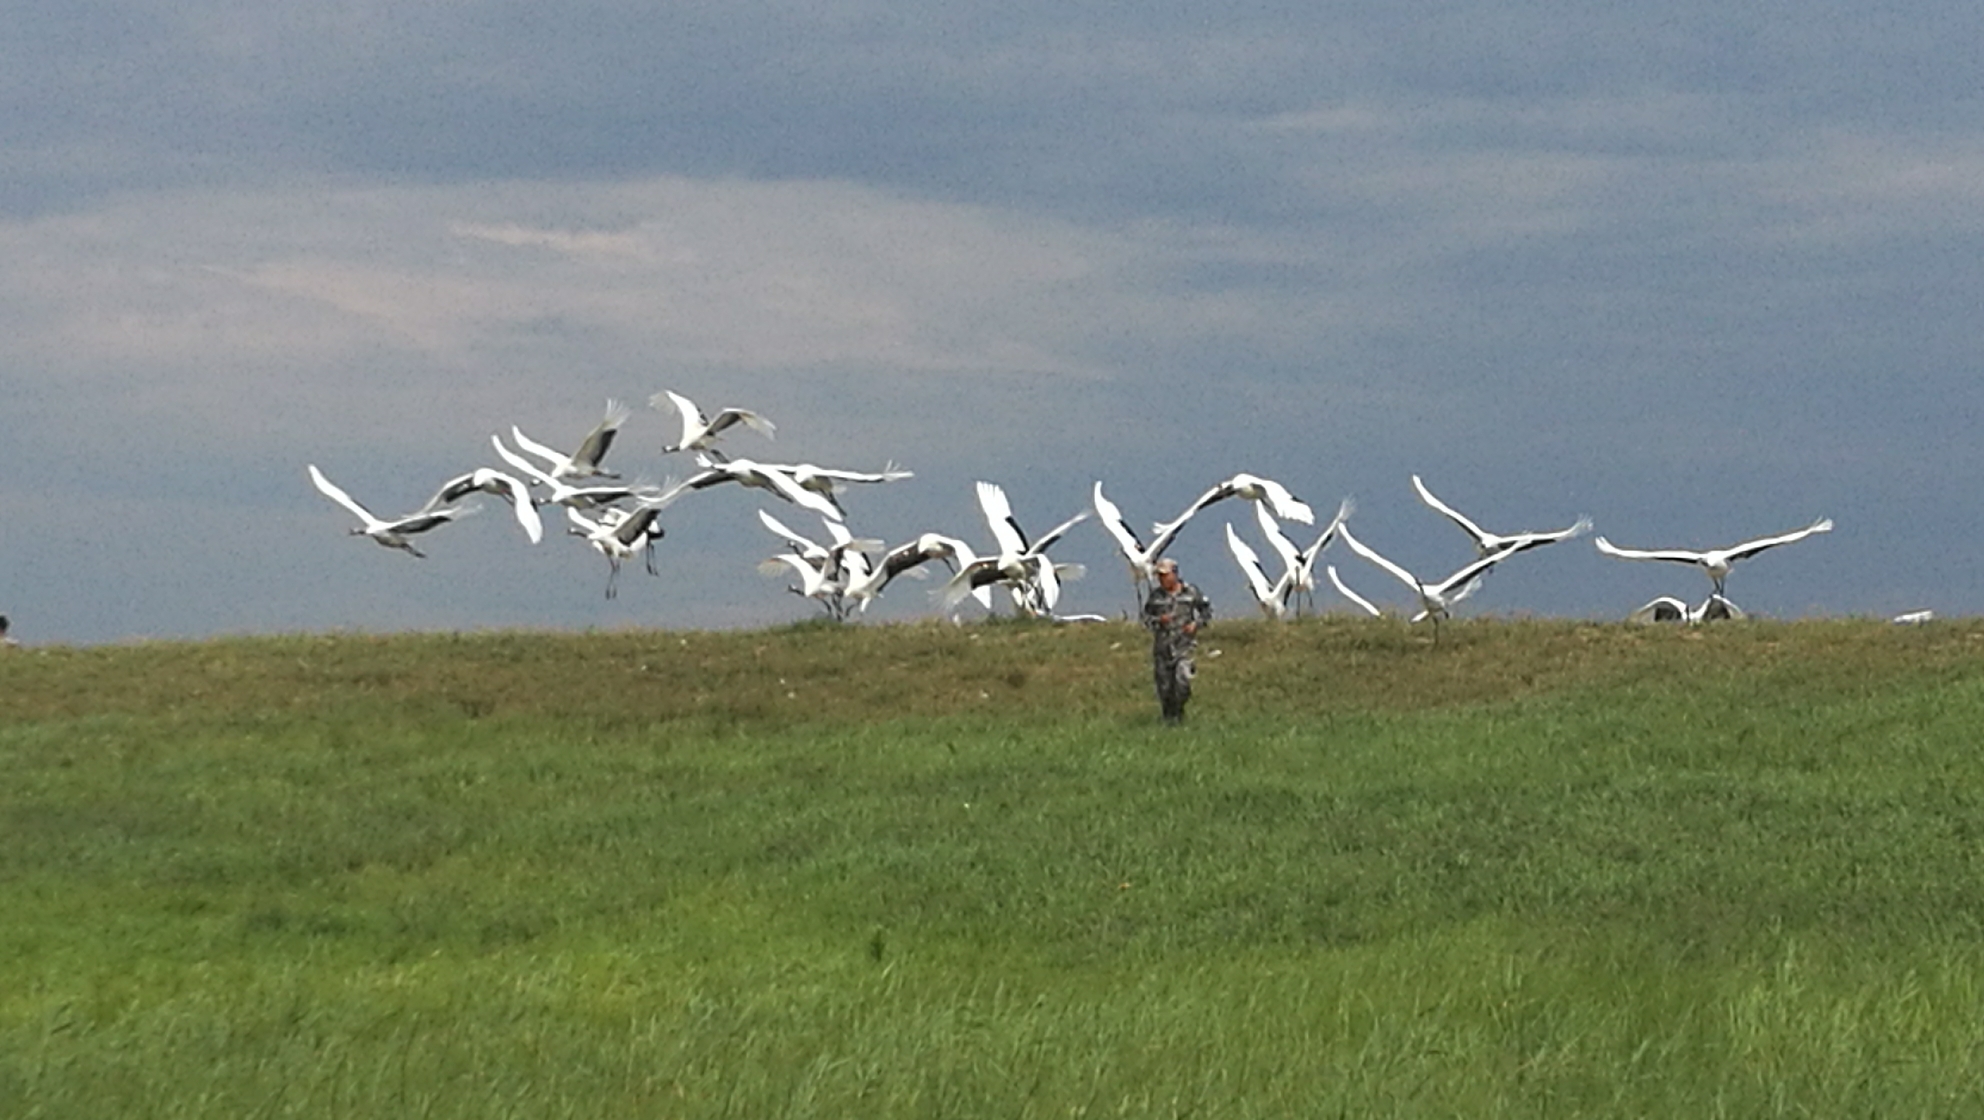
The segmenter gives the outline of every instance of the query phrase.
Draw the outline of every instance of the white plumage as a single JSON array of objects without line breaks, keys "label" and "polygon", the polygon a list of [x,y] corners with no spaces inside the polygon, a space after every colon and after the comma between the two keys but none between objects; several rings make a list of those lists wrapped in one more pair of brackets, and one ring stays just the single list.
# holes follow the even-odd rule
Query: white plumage
[{"label": "white plumage", "polygon": [[1436,624],[1440,618],[1450,615],[1451,608],[1478,590],[1480,577],[1503,558],[1502,553],[1478,558],[1437,583],[1424,582],[1402,566],[1386,558],[1360,541],[1345,527],[1339,527],[1338,537],[1356,553],[1391,574],[1413,590],[1420,602],[1421,610],[1410,619],[1414,622],[1430,617]]},{"label": "white plumage", "polygon": [[1171,522],[1154,525],[1154,532],[1159,536],[1174,534],[1196,513],[1215,502],[1234,497],[1266,503],[1275,517],[1313,525],[1314,511],[1278,481],[1243,472],[1217,484],[1205,492]]},{"label": "white plumage", "polygon": [[1725,581],[1734,564],[1774,547],[1799,541],[1813,535],[1828,532],[1834,527],[1831,519],[1823,518],[1802,529],[1748,541],[1725,548],[1700,551],[1674,549],[1664,550],[1642,550],[1621,548],[1613,545],[1602,535],[1593,542],[1600,553],[1622,559],[1678,562],[1697,565],[1711,577],[1715,595],[1720,596],[1724,593]]},{"label": "white plumage", "polygon": [[671,390],[664,390],[650,398],[650,406],[656,408],[672,407],[679,415],[682,427],[680,440],[673,446],[664,448],[664,453],[686,450],[713,451],[717,437],[732,427],[741,424],[771,439],[776,430],[772,422],[749,410],[732,407],[721,409],[712,417],[708,417],[688,398]]},{"label": "white plumage", "polygon": [[1270,582],[1262,568],[1258,555],[1245,541],[1240,538],[1229,521],[1225,526],[1226,536],[1230,551],[1244,574],[1250,591],[1264,617],[1271,619],[1282,619],[1286,612],[1285,596],[1292,584],[1292,578],[1286,574],[1278,581]]},{"label": "white plumage", "polygon": [[366,536],[384,546],[404,551],[417,558],[424,558],[425,554],[414,547],[407,537],[429,531],[468,512],[460,507],[428,508],[396,519],[381,519],[350,497],[348,493],[329,480],[313,463],[306,468],[313,484],[318,490],[358,518],[362,524],[350,530],[350,534]]},{"label": "white plumage", "polygon": [[624,403],[608,399],[604,419],[581,442],[577,450],[568,455],[530,439],[516,425],[512,426],[512,438],[522,450],[545,460],[550,477],[558,479],[580,479],[594,477],[618,478],[616,474],[601,469],[600,463],[612,445],[620,428],[631,415],[631,410]]},{"label": "white plumage", "polygon": [[1434,496],[1416,473],[1410,480],[1423,503],[1452,521],[1472,538],[1479,556],[1501,553],[1506,555],[1574,538],[1590,530],[1593,521],[1588,517],[1580,517],[1573,525],[1561,530],[1500,534],[1489,532]]},{"label": "white plumage", "polygon": [[512,476],[490,468],[478,468],[473,471],[453,478],[440,487],[421,512],[431,512],[450,506],[472,493],[480,492],[496,495],[511,504],[516,518],[533,544],[541,542],[543,530],[541,519],[527,485]]}]

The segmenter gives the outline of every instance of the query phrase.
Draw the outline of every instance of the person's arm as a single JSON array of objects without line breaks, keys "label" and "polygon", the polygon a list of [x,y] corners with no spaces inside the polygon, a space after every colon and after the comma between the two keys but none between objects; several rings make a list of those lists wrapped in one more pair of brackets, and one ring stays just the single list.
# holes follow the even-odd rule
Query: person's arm
[{"label": "person's arm", "polygon": [[1190,621],[1187,633],[1195,633],[1201,627],[1212,619],[1213,615],[1210,601],[1194,587],[1191,600]]}]

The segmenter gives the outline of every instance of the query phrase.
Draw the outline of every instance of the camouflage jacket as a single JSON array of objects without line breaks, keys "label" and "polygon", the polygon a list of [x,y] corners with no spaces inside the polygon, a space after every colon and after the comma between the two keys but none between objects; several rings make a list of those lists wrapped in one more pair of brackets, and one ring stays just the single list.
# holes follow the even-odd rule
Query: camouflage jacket
[{"label": "camouflage jacket", "polygon": [[1197,635],[1185,633],[1185,623],[1195,623],[1201,627],[1212,618],[1212,608],[1208,599],[1190,584],[1182,584],[1176,593],[1165,591],[1161,585],[1154,586],[1144,603],[1142,622],[1153,634],[1154,652],[1161,655],[1180,656],[1189,653],[1195,644]]}]

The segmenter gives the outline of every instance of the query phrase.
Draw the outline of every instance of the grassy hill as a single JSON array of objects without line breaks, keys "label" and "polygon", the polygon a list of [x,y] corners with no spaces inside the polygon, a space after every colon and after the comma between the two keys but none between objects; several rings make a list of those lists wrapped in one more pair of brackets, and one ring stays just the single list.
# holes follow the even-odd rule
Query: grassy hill
[{"label": "grassy hill", "polygon": [[1208,637],[1190,725],[1157,724],[1143,634],[1128,625],[814,626],[755,632],[309,636],[18,652],[0,663],[0,1116],[109,1116],[1975,1116],[1984,1112],[1984,760],[1984,623],[1768,622],[1684,630],[1561,622],[1465,621],[1430,635],[1386,622],[1322,618],[1284,626],[1221,622]]}]

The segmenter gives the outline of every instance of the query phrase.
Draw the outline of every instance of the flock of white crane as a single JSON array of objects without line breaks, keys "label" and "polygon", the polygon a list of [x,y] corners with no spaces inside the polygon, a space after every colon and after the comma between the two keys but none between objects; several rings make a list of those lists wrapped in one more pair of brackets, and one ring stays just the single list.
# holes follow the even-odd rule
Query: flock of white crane
[{"label": "flock of white crane", "polygon": [[[888,483],[912,477],[892,464],[875,473],[732,458],[716,445],[721,436],[740,426],[770,438],[775,425],[756,412],[731,406],[708,416],[682,394],[663,390],[649,404],[679,416],[682,436],[663,453],[690,452],[698,469],[685,479],[656,486],[623,484],[601,465],[633,410],[610,400],[602,420],[569,454],[532,439],[512,425],[511,447],[492,434],[494,452],[514,473],[484,466],[448,480],[421,509],[395,519],[378,518],[311,464],[306,470],[316,488],[360,520],[350,532],[420,557],[410,538],[447,524],[474,508],[460,503],[479,491],[507,501],[530,542],[543,540],[542,508],[563,506],[569,533],[582,539],[608,560],[607,598],[615,597],[621,564],[640,554],[655,575],[653,547],[664,534],[660,513],[684,495],[730,483],[753,488],[820,516],[828,539],[813,540],[761,509],[758,519],[786,548],[760,565],[762,572],[797,576],[793,591],[816,601],[836,620],[866,609],[898,576],[923,576],[923,564],[943,562],[952,574],[936,595],[946,611],[956,611],[968,597],[989,610],[1002,588],[1017,613],[1065,621],[1095,620],[1102,616],[1056,614],[1062,584],[1083,574],[1081,565],[1054,562],[1047,550],[1090,515],[1086,510],[1034,538],[1023,531],[1001,486],[981,480],[975,491],[993,540],[993,551],[980,554],[961,538],[929,531],[894,547],[852,535],[838,496],[848,485]],[[1486,573],[1517,554],[1582,536],[1593,524],[1587,516],[1560,530],[1500,534],[1488,531],[1437,498],[1416,474],[1411,481],[1421,501],[1469,534],[1475,557],[1441,580],[1423,579],[1360,541],[1347,526],[1355,504],[1347,498],[1307,548],[1291,540],[1282,523],[1316,524],[1312,508],[1275,480],[1241,472],[1209,488],[1171,521],[1155,524],[1147,541],[1095,483],[1092,511],[1118,547],[1139,590],[1151,582],[1154,565],[1198,512],[1234,497],[1251,502],[1261,534],[1282,566],[1272,579],[1256,550],[1227,522],[1226,541],[1263,616],[1277,620],[1314,603],[1316,561],[1334,540],[1405,585],[1419,604],[1410,621],[1439,620],[1478,589]],[[1632,621],[1697,623],[1745,616],[1725,595],[1725,581],[1735,563],[1833,528],[1828,518],[1802,528],[1709,551],[1624,549],[1595,537],[1597,551],[1615,558],[1683,563],[1706,572],[1713,590],[1699,607],[1665,595],[1629,614]],[[1350,587],[1332,564],[1324,572],[1344,599],[1375,617],[1383,611]]]}]

